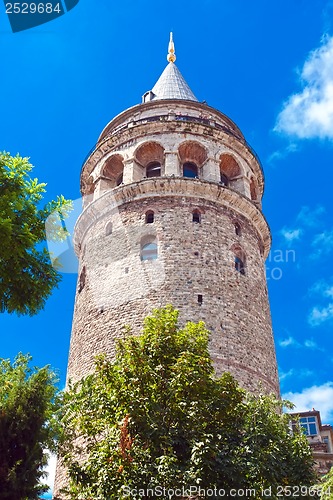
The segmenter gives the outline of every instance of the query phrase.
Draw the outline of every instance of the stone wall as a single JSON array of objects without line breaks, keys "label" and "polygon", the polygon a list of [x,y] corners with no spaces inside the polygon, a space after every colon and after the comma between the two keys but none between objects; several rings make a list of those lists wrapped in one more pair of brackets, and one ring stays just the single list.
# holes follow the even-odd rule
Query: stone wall
[{"label": "stone wall", "polygon": [[[76,381],[93,370],[95,355],[105,352],[111,360],[114,355],[117,339],[125,335],[124,325],[130,325],[134,334],[141,333],[143,319],[155,309],[170,303],[180,311],[180,323],[203,320],[210,332],[209,349],[217,374],[229,370],[242,386],[254,392],[279,393],[279,387],[265,272],[265,259],[269,253],[271,240],[269,228],[260,210],[264,179],[260,161],[239,130],[228,117],[202,103],[172,100],[147,103],[127,110],[110,122],[104,130],[95,149],[89,156],[81,172],[81,188],[84,199],[84,209],[77,223],[75,233],[75,247],[79,256],[80,266],[71,339],[67,378]],[[157,242],[158,256],[157,260],[141,260],[141,250],[144,243]],[[199,179],[183,178],[182,163],[197,160]],[[161,177],[145,179],[149,160],[159,160],[161,167]],[[65,469],[59,464],[57,469],[55,495],[66,482]],[[235,256],[241,256],[245,264],[245,275],[235,269]],[[154,211],[154,223],[146,223],[146,211]],[[228,188],[223,185],[221,174],[230,172]],[[198,210],[201,222],[193,222],[193,210]],[[119,182],[122,167],[123,175]]]},{"label": "stone wall", "polygon": [[[79,284],[76,301],[68,369],[68,377],[76,381],[92,369],[94,356],[102,351],[114,356],[115,339],[121,337],[124,325],[131,325],[135,334],[140,333],[143,318],[155,308],[170,303],[180,310],[180,322],[204,320],[211,333],[210,351],[218,374],[227,369],[232,372],[244,387],[257,391],[259,381],[265,391],[279,393],[274,347],[262,251],[263,244],[260,236],[251,221],[237,211],[216,202],[198,197],[157,196],[150,192],[148,196],[119,205],[116,209],[104,210],[103,216],[88,228],[82,240],[81,271],[84,283]],[[148,237],[155,237],[158,245],[158,260],[142,261],[140,257],[141,242]],[[234,248],[241,248],[246,257],[246,272],[244,276],[235,269]],[[154,211],[154,223],[146,225],[145,214],[149,210]],[[201,223],[192,222],[194,208],[201,212]],[[236,235],[235,222],[241,227],[241,236]],[[107,234],[106,227],[112,222],[112,234]]]}]

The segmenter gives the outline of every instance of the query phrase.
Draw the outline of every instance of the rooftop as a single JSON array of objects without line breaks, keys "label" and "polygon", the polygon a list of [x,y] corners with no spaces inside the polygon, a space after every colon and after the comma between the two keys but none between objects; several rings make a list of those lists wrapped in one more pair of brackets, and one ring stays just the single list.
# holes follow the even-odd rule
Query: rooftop
[{"label": "rooftop", "polygon": [[146,93],[144,96],[144,103],[148,100],[175,99],[181,99],[185,100],[198,101],[180,72],[175,63],[176,57],[172,33],[170,33],[170,39],[167,59],[169,63],[166,67],[151,91]]}]

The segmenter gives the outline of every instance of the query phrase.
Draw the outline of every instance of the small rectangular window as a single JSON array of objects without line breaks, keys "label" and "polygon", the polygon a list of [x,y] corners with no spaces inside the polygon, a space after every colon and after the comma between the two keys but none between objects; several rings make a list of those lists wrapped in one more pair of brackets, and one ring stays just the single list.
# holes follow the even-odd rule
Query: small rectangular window
[{"label": "small rectangular window", "polygon": [[196,211],[194,211],[192,215],[192,221],[196,223],[200,223],[201,221],[201,216],[200,212]]},{"label": "small rectangular window", "polygon": [[198,296],[198,303],[201,305],[203,302],[203,297],[200,293]]}]

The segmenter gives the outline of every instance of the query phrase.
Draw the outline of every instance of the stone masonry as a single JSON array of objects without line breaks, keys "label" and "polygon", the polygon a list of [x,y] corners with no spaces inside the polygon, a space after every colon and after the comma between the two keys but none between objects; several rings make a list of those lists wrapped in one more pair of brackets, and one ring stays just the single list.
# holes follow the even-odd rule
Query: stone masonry
[{"label": "stone masonry", "polygon": [[[209,349],[217,374],[229,370],[242,386],[252,391],[280,394],[265,272],[265,260],[270,250],[271,241],[270,230],[261,211],[264,179],[260,162],[239,129],[227,116],[203,103],[198,102],[192,93],[187,98],[158,97],[151,91],[144,95],[144,102],[121,113],[106,126],[81,172],[81,189],[83,197],[83,210],[75,229],[75,246],[79,261],[79,272],[69,358],[67,378],[75,381],[92,371],[96,354],[106,353],[111,360],[114,355],[116,340],[124,335],[124,325],[130,325],[134,334],[140,334],[143,318],[156,308],[170,303],[180,311],[180,322],[204,320],[210,333]],[[171,61],[154,88],[163,89],[164,80],[172,77],[182,84],[181,76]],[[66,480],[64,469],[58,465],[55,496]],[[183,85],[185,96],[188,88]]]},{"label": "stone masonry", "polygon": [[[279,393],[264,263],[270,248],[270,231],[260,209],[264,181],[260,163],[236,126],[225,115],[202,103],[174,100],[145,103],[128,110],[112,120],[103,132],[95,149],[83,167],[81,181],[84,198],[84,210],[76,225],[75,242],[80,261],[80,276],[76,299],[67,378],[77,380],[92,369],[95,355],[104,352],[113,357],[116,339],[122,335],[124,325],[131,325],[134,333],[140,333],[143,318],[155,308],[170,303],[180,310],[180,322],[204,320],[211,333],[210,351],[218,374],[227,369],[248,389],[258,390],[258,382],[266,392]],[[155,260],[140,260],[142,241],[146,238],[157,242],[159,257]],[[198,178],[185,178],[182,173],[183,162],[192,162],[198,166]],[[155,161],[161,165],[161,177],[146,178],[146,166]],[[247,258],[245,276],[235,269],[234,261],[238,251]],[[146,223],[145,215],[150,210],[154,215],[154,223]],[[220,182],[222,170],[229,180],[227,187]],[[200,223],[193,222],[193,211],[199,212]],[[121,183],[117,186],[117,178],[122,175]]]}]

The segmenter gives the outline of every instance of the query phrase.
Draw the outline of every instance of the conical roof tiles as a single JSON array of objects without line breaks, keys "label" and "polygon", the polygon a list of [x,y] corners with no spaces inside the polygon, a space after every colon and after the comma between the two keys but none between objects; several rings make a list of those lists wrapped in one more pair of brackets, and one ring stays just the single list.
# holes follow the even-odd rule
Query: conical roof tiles
[{"label": "conical roof tiles", "polygon": [[169,62],[158,80],[152,90],[154,95],[153,100],[168,99],[182,99],[187,100],[198,101],[198,99],[196,98],[188,85],[177,67],[173,62]]}]

